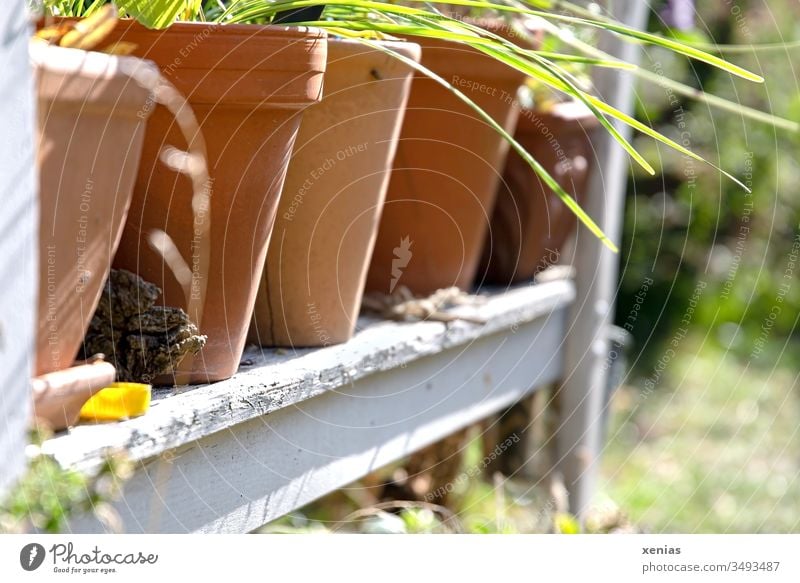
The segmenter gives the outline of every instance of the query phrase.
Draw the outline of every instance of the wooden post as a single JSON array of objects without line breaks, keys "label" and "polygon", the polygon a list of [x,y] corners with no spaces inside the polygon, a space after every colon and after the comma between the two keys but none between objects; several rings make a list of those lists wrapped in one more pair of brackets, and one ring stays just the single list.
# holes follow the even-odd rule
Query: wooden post
[{"label": "wooden post", "polygon": [[38,210],[36,194],[36,158],[34,152],[34,95],[28,56],[28,43],[32,32],[24,0],[9,0],[0,12],[0,92],[4,121],[0,146],[0,197],[3,207],[0,217],[0,497],[24,468],[24,454],[31,407],[30,395],[38,282]]},{"label": "wooden post", "polygon": [[[583,515],[591,501],[596,486],[602,431],[602,413],[607,372],[606,362],[609,350],[607,328],[613,319],[613,305],[617,286],[619,257],[610,251],[586,229],[580,228],[576,238],[575,259],[577,297],[570,314],[565,353],[565,377],[557,395],[562,416],[556,433],[557,465],[570,495],[570,510],[579,516]],[[590,179],[585,209],[615,243],[620,244],[629,162],[628,154],[605,132],[596,141],[597,163]],[[596,91],[607,103],[628,114],[633,111],[634,79],[630,73],[606,68],[596,68],[594,79]],[[643,29],[646,23],[648,3],[637,0],[614,0],[608,2],[610,14],[631,27]],[[614,35],[602,33],[599,48],[628,62],[638,63],[641,48]],[[617,122],[616,127],[624,137],[630,138],[632,130]]]}]

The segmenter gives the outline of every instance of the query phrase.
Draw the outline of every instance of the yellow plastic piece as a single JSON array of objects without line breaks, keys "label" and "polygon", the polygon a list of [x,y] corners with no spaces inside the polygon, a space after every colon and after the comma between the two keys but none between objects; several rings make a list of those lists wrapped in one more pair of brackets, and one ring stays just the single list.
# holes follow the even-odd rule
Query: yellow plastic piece
[{"label": "yellow plastic piece", "polygon": [[116,382],[94,394],[81,408],[80,417],[86,420],[95,420],[112,421],[141,416],[148,411],[151,399],[151,385],[145,384],[125,382]]}]

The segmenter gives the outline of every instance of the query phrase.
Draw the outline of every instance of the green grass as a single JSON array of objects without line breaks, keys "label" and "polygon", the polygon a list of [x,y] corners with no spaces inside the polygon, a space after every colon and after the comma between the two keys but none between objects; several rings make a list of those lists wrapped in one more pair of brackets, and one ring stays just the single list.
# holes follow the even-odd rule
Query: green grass
[{"label": "green grass", "polygon": [[[725,351],[687,338],[676,353],[657,389],[648,396],[636,387],[644,384],[634,380],[617,394],[603,464],[603,489],[640,527],[653,532],[723,533],[800,532],[800,394],[797,368],[791,361],[791,347],[773,358],[761,357],[758,367],[744,363]],[[778,363],[765,369],[764,363]]]}]

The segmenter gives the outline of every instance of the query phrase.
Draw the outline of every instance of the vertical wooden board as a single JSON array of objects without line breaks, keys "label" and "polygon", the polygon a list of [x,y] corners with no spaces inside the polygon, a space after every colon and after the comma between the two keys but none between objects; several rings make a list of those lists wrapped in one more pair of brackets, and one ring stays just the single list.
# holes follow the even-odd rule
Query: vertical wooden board
[{"label": "vertical wooden board", "polygon": [[26,432],[30,410],[30,383],[34,338],[38,274],[38,209],[36,195],[34,136],[34,95],[28,56],[28,46],[31,28],[24,0],[7,0],[0,13],[0,103],[3,116],[3,128],[0,143],[0,200],[2,204],[0,215],[0,461],[0,495],[6,490],[24,468],[24,450],[27,440]]}]

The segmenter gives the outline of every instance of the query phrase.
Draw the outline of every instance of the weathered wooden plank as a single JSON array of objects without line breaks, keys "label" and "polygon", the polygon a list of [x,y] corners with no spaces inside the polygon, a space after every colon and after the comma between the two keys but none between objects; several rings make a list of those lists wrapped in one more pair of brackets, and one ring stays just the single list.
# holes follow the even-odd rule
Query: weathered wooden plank
[{"label": "weathered wooden plank", "polygon": [[346,344],[317,349],[296,350],[291,352],[252,348],[246,352],[240,372],[229,380],[214,384],[165,392],[157,397],[149,413],[140,418],[110,425],[80,426],[47,442],[44,451],[55,456],[63,465],[89,471],[97,466],[106,450],[123,450],[134,460],[146,459],[296,404],[327,392],[337,391],[369,375],[404,367],[421,358],[461,346],[468,346],[479,339],[547,316],[568,305],[574,294],[571,282],[562,280],[494,294],[480,306],[462,306],[453,310],[484,318],[487,323],[483,325],[459,322],[447,325],[436,322],[400,323],[361,319],[357,336]]},{"label": "weathered wooden plank", "polygon": [[[261,380],[268,387],[270,377],[279,381],[280,400],[268,400],[269,387],[255,390],[252,378],[244,385],[251,387],[252,407],[231,409],[236,421],[223,430],[201,436],[144,463],[126,487],[124,499],[116,505],[126,532],[247,532],[509,405],[528,393],[557,379],[562,371],[561,345],[564,333],[566,305],[573,295],[570,282],[555,282],[493,298],[477,312],[493,315],[492,324],[483,327],[460,324],[447,329],[441,324],[373,324],[359,334],[347,351],[333,347],[292,357],[265,356],[257,368],[275,375]],[[103,531],[102,525],[89,518],[71,524],[74,532]],[[74,440],[62,438],[49,447],[64,461],[70,458],[66,449]],[[191,393],[160,402],[185,403]],[[279,379],[302,378],[306,384],[295,385]],[[286,387],[298,387],[303,393],[292,394]],[[327,371],[310,377],[316,366]],[[139,446],[139,453],[154,450]]]},{"label": "weathered wooden plank", "polygon": [[0,10],[0,92],[3,99],[3,128],[0,143],[0,199],[4,205],[0,217],[0,345],[0,459],[2,463],[0,474],[0,496],[24,468],[24,450],[27,443],[27,430],[31,407],[30,382],[32,371],[38,278],[38,215],[36,199],[36,161],[34,145],[34,94],[28,57],[28,43],[31,32],[23,0],[13,0]]}]

